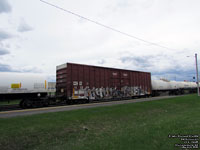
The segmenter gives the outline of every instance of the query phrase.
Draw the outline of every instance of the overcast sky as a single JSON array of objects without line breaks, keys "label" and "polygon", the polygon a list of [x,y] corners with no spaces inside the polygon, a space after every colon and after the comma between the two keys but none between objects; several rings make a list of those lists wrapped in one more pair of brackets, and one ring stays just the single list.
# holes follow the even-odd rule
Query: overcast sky
[{"label": "overcast sky", "polygon": [[195,63],[194,54],[198,53],[200,58],[200,1],[198,0],[83,0],[45,0],[48,2],[88,18],[121,31],[148,41],[156,43],[171,48],[167,49],[148,44],[97,25],[50,6],[38,0],[22,0],[18,1],[10,0],[0,0],[0,72],[7,72],[38,73],[47,75],[49,81],[55,81],[55,76],[56,66],[68,62],[119,68],[152,72],[153,79],[162,77],[173,80],[188,80],[192,81],[192,78],[195,74]]}]

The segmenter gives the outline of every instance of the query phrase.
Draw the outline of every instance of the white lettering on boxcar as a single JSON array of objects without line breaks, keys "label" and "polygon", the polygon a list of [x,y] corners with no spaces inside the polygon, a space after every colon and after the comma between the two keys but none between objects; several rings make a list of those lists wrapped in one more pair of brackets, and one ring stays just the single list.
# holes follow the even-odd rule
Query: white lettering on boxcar
[{"label": "white lettering on boxcar", "polygon": [[123,76],[128,76],[128,74],[124,73]]},{"label": "white lettering on boxcar", "polygon": [[78,81],[73,81],[73,85],[75,86],[78,85]]}]

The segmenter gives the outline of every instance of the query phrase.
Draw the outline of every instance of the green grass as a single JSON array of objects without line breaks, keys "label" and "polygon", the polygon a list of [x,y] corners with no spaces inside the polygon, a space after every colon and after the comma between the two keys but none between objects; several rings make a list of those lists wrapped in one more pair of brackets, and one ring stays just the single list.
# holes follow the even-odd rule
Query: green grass
[{"label": "green grass", "polygon": [[118,105],[112,106],[78,110],[62,112],[50,113],[29,116],[4,119],[0,119],[0,149],[2,150],[6,149],[11,150],[15,149],[24,150],[34,149],[35,150],[50,150],[48,149],[65,150],[130,150],[137,149],[142,150],[146,149],[159,150],[167,150],[174,149],[174,143],[184,143],[177,139],[168,138],[168,134],[200,134],[200,99],[195,94],[186,96],[155,101]]},{"label": "green grass", "polygon": [[18,100],[10,100],[4,101],[0,101],[0,106],[3,105],[10,105],[19,104],[20,100],[21,99],[16,99]]}]

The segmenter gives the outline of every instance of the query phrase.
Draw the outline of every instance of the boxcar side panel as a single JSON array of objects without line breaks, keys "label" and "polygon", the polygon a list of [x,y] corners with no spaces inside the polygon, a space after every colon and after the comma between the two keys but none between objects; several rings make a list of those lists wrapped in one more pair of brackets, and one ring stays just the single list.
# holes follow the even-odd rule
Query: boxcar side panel
[{"label": "boxcar side panel", "polygon": [[68,63],[67,64],[67,68],[57,70],[56,81],[57,79],[57,89],[60,94],[64,91],[64,95],[71,99],[99,99],[130,97],[151,94],[151,77],[150,73],[118,69],[93,66]]}]

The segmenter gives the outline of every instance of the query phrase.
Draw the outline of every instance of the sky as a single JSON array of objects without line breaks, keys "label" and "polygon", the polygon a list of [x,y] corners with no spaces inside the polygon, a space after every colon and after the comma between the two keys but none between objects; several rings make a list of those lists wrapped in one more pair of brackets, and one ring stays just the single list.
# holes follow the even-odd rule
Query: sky
[{"label": "sky", "polygon": [[151,72],[153,79],[165,78],[171,80],[183,81],[184,80],[193,81],[192,77],[195,76],[195,53],[200,54],[200,28],[200,1],[198,0],[117,0],[72,0],[44,0],[58,6],[90,19],[128,34],[150,42],[156,43],[167,48],[156,46],[130,37],[108,29],[48,5],[38,0],[22,0],[18,1],[10,0],[0,0],[0,72],[16,73],[26,74],[31,73],[47,75],[48,81],[55,81],[56,77],[56,66],[68,62],[117,68]]}]

